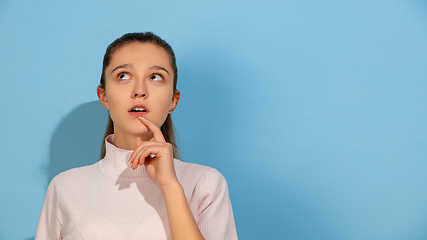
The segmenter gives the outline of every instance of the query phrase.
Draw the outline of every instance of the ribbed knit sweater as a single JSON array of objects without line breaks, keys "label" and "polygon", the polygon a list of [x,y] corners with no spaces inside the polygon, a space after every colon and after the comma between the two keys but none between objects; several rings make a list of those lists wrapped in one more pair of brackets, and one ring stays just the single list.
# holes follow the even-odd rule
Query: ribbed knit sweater
[{"label": "ribbed knit sweater", "polygon": [[[89,166],[69,170],[58,175],[49,184],[36,234],[36,240],[51,240],[55,239],[74,240],[114,240],[171,239],[165,204],[161,191],[151,180],[146,173],[144,166],[140,166],[135,170],[131,170],[127,163],[133,151],[117,148],[112,143],[115,135],[110,135],[106,140],[106,154],[105,158]],[[237,235],[226,181],[222,175],[215,169],[200,165],[183,162],[175,159],[174,161],[177,177],[184,190],[190,208],[202,234],[205,239],[237,239]]]}]

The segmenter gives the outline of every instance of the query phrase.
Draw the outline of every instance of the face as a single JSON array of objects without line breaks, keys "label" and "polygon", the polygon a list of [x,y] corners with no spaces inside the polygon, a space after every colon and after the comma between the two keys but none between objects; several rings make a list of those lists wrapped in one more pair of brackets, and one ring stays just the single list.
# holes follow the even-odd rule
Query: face
[{"label": "face", "polygon": [[142,136],[150,131],[139,121],[138,117],[142,116],[153,122],[160,128],[164,122],[168,114],[174,110],[179,100],[179,91],[174,92],[173,87],[173,83],[174,77],[168,53],[162,48],[154,44],[148,43],[133,42],[125,45],[116,50],[112,55],[110,64],[105,68],[105,90],[98,86],[98,95],[100,100],[104,107],[108,109],[114,124],[114,135],[127,136],[125,135]]}]

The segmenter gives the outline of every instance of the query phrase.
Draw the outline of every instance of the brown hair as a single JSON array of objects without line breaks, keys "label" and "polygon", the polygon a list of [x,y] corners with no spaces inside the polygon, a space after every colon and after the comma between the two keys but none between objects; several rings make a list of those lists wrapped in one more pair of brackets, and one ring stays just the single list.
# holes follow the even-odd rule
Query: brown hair
[{"label": "brown hair", "polygon": [[[177,68],[175,55],[170,45],[165,41],[156,35],[150,32],[146,32],[142,33],[128,33],[119,38],[114,41],[108,46],[104,55],[102,71],[100,82],[100,86],[105,90],[105,70],[109,64],[112,56],[115,51],[121,47],[129,43],[136,42],[147,43],[151,43],[163,48],[170,56],[170,62],[174,72],[173,92],[175,92],[177,85]],[[173,158],[179,158],[178,147],[176,142],[175,131],[170,113],[161,127],[161,131],[165,139],[168,143],[172,144],[173,148]],[[109,114],[108,119],[108,123],[102,144],[101,155],[101,159],[105,157],[106,152],[105,143],[105,138],[109,135],[114,133],[113,122]]]}]

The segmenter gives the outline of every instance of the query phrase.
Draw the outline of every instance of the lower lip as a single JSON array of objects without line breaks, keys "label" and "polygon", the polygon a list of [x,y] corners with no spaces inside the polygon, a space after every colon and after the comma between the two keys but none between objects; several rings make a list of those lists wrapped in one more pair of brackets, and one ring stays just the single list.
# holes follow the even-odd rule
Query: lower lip
[{"label": "lower lip", "polygon": [[149,112],[129,112],[130,115],[134,117],[141,117],[148,113]]}]

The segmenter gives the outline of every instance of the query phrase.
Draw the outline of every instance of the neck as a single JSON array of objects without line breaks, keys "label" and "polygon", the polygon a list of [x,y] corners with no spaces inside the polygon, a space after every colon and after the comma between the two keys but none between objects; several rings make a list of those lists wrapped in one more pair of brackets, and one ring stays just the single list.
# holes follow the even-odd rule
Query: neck
[{"label": "neck", "polygon": [[119,148],[129,150],[135,150],[137,146],[136,141],[138,137],[143,141],[154,141],[154,137],[151,131],[141,134],[133,134],[127,133],[120,131],[115,131],[114,134],[114,145]]}]

